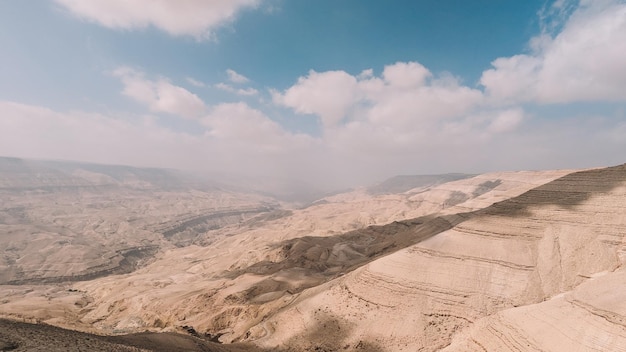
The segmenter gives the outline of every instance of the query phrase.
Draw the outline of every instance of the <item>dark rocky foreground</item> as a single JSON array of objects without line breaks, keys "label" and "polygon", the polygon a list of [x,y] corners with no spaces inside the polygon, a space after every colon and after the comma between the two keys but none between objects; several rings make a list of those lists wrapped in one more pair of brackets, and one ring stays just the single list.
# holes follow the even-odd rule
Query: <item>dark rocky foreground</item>
[{"label": "dark rocky foreground", "polygon": [[[199,337],[175,333],[155,333],[147,332],[127,335],[111,336],[102,336],[75,331],[44,324],[36,324],[0,319],[0,352],[6,351],[17,352],[156,352],[267,352],[334,352],[350,350],[356,350],[362,352],[378,352],[382,350],[361,342],[357,346],[329,347],[324,344],[316,344],[301,349],[296,343],[271,349],[262,349],[255,345],[239,343],[226,345],[219,344]],[[313,336],[320,331],[312,331]]]},{"label": "dark rocky foreground", "polygon": [[118,336],[101,336],[64,329],[44,324],[34,324],[0,319],[0,351],[6,351],[23,352],[27,351],[56,352],[76,352],[80,351],[87,352],[97,351],[108,352],[133,352],[144,351],[167,352],[197,352],[254,351],[253,347],[245,345],[234,346],[236,345],[224,346],[196,337],[173,333],[142,333]]}]

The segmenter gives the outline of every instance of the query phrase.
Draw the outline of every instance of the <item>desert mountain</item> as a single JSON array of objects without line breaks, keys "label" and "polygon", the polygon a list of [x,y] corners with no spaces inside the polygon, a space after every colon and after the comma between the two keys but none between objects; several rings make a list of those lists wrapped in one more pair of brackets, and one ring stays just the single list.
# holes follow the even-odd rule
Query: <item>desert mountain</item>
[{"label": "desert mountain", "polygon": [[[30,181],[17,181],[22,176],[4,176],[0,214],[0,242],[4,255],[0,270],[0,314],[7,318],[41,322],[108,336],[146,331],[186,333],[227,344],[201,348],[245,350],[495,351],[626,351],[626,314],[622,268],[626,228],[626,166],[578,171],[571,170],[508,172],[473,175],[457,174],[395,178],[375,186],[326,197],[303,207],[291,207],[265,196],[207,187],[172,176],[147,177],[139,171],[118,173],[76,165],[40,173],[53,181],[42,181],[23,166],[2,166],[6,173],[29,175]],[[106,341],[136,348],[123,341]]]}]

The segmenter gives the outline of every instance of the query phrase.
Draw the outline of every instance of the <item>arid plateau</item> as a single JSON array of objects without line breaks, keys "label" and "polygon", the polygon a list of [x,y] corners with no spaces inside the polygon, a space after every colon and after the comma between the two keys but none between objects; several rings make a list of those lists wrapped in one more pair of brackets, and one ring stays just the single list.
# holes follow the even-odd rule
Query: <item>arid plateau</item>
[{"label": "arid plateau", "polygon": [[306,205],[195,178],[173,170],[0,158],[0,351],[490,351],[626,351],[626,165],[582,170],[526,171],[396,177],[373,186],[325,196]]}]

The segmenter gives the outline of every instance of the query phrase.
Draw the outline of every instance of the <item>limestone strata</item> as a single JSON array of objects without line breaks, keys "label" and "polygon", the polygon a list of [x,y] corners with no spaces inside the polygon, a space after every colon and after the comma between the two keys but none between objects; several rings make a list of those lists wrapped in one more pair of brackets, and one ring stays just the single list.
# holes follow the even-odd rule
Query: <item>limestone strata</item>
[{"label": "limestone strata", "polygon": [[[625,350],[623,293],[624,277],[621,271],[612,272],[621,266],[620,255],[626,244],[626,166],[573,173],[475,213],[466,221],[425,241],[377,260],[320,288],[303,292],[293,305],[265,321],[263,331],[255,330],[262,346],[277,346],[286,340],[307,341],[296,336],[307,336],[307,331],[316,327],[334,337],[337,327],[323,323],[329,319],[336,322],[346,334],[341,342],[353,346],[362,340],[396,351],[434,351],[447,347],[455,351],[586,351]],[[590,282],[594,275],[603,272],[611,273]]]},{"label": "limestone strata", "polygon": [[[315,290],[324,288],[327,282],[377,258],[392,253],[451,227],[467,219],[462,213],[469,213],[511,196],[516,196],[532,188],[568,173],[568,171],[520,172],[488,174],[429,187],[414,189],[401,194],[374,196],[358,191],[333,196],[311,206],[267,217],[262,221],[251,221],[207,232],[206,238],[212,242],[206,247],[190,246],[168,250],[154,262],[130,275],[108,277],[72,286],[89,297],[91,302],[75,313],[83,316],[75,327],[93,326],[105,332],[120,331],[129,332],[147,328],[170,329],[184,325],[192,326],[198,331],[222,335],[221,340],[225,342],[241,339],[257,339],[268,331],[267,319]],[[462,192],[467,199],[463,203],[444,205],[446,200]],[[399,221],[408,217],[418,218],[414,221]],[[367,230],[366,225],[377,225]],[[10,303],[3,307],[10,309]]]},{"label": "limestone strata", "polygon": [[[179,193],[152,192],[151,197],[159,196],[160,202],[128,202],[128,209],[141,210],[129,225],[143,224],[146,236],[158,237],[166,245],[153,261],[129,274],[109,276],[65,286],[0,286],[0,295],[7,298],[0,304],[0,313],[31,316],[53,324],[104,333],[121,333],[147,330],[168,331],[191,325],[197,332],[220,336],[221,342],[250,341],[270,350],[287,344],[297,350],[320,348],[331,349],[410,350],[443,348],[449,344],[453,336],[471,326],[477,320],[518,305],[538,302],[551,294],[575,285],[596,270],[615,264],[614,248],[621,237],[604,231],[597,252],[601,260],[589,259],[590,266],[559,280],[554,279],[553,262],[539,253],[577,251],[582,237],[571,246],[553,239],[563,237],[565,223],[550,224],[548,217],[557,215],[575,217],[559,204],[532,204],[524,198],[524,192],[571,173],[563,171],[493,173],[436,185],[417,188],[398,194],[372,195],[360,190],[326,198],[305,208],[267,212],[197,234],[193,241],[182,241],[186,230],[203,231],[196,222],[217,208],[236,201],[241,210],[262,206],[231,193],[189,193],[189,199]],[[183,247],[177,248],[162,234],[174,229]],[[64,215],[64,223],[71,224],[70,213]],[[94,213],[84,213],[84,219],[91,219]],[[562,230],[549,232],[550,225]],[[512,196],[520,199],[507,203]]]},{"label": "limestone strata", "polygon": [[544,302],[505,310],[491,316],[478,320],[475,325],[455,338],[453,342],[445,351],[613,351],[626,351],[626,294],[623,289],[626,284],[626,270],[620,269],[614,272],[599,273],[599,277],[593,277],[570,292],[556,296]]}]

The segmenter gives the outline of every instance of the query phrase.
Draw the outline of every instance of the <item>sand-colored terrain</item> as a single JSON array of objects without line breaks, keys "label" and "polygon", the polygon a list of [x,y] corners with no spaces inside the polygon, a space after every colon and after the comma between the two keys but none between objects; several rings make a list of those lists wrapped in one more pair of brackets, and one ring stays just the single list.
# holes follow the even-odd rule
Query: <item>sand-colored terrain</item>
[{"label": "sand-colored terrain", "polygon": [[22,285],[87,280],[98,277],[129,272],[142,265],[163,250],[191,242],[198,233],[203,233],[208,229],[239,222],[259,214],[271,212],[275,204],[265,197],[228,191],[217,188],[187,184],[175,174],[168,174],[163,170],[150,170],[120,167],[105,168],[97,165],[27,161],[19,159],[0,158],[0,249],[4,255],[0,258],[0,284]]},{"label": "sand-colored terrain", "polygon": [[[225,343],[239,342],[231,348],[268,350],[473,351],[617,351],[626,349],[626,324],[623,291],[625,275],[621,272],[626,240],[626,166],[575,172],[566,170],[491,173],[477,176],[459,175],[421,179],[419,186],[408,190],[406,178],[371,189],[362,189],[327,197],[304,207],[288,207],[265,197],[218,190],[152,188],[129,193],[125,210],[118,210],[120,194],[108,193],[109,203],[94,195],[92,204],[101,211],[68,210],[29,217],[63,225],[48,234],[54,240],[56,232],[74,239],[93,218],[110,225],[125,212],[140,220],[110,232],[92,230],[83,252],[105,253],[127,237],[139,242],[123,248],[155,248],[136,260],[115,250],[128,264],[126,270],[80,278],[80,273],[90,272],[89,260],[76,259],[75,253],[40,259],[22,259],[20,272],[15,271],[17,261],[5,263],[5,282],[0,287],[0,314],[5,317],[37,321],[100,334],[126,334],[144,331],[185,333],[190,326],[202,337]],[[36,271],[47,263],[61,263],[54,275]],[[45,214],[33,201],[22,208],[29,214]],[[11,202],[25,202],[26,197],[17,197],[2,204],[8,210]],[[71,198],[63,203],[82,204],[86,198]],[[69,257],[81,264],[68,269]],[[14,223],[14,233],[27,221]],[[29,265],[33,273],[25,276],[25,265]],[[72,228],[68,236],[57,229]]]},{"label": "sand-colored terrain", "polygon": [[[379,259],[325,285],[302,294],[291,306],[268,319],[262,328],[270,332],[256,342],[263,346],[275,346],[287,341],[305,344],[333,345],[333,336],[351,347],[366,342],[383,350],[404,351],[435,351],[445,348],[450,351],[620,351],[626,349],[626,323],[624,312],[624,277],[622,268],[626,229],[626,166],[573,173],[511,199],[500,202],[477,212],[453,228],[405,249]],[[319,330],[316,338],[308,334],[313,330]]]}]

